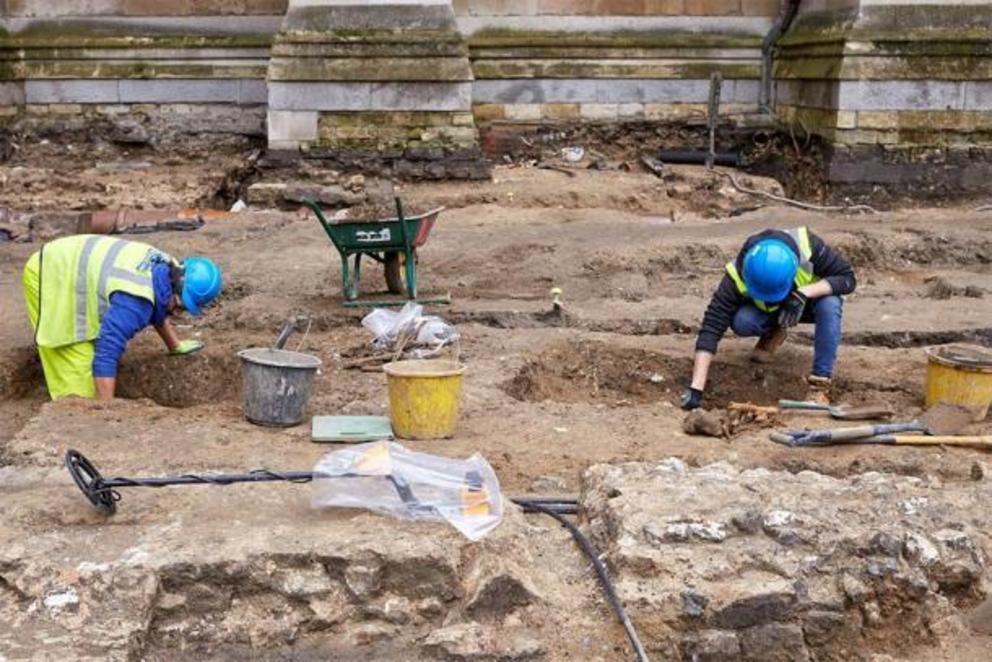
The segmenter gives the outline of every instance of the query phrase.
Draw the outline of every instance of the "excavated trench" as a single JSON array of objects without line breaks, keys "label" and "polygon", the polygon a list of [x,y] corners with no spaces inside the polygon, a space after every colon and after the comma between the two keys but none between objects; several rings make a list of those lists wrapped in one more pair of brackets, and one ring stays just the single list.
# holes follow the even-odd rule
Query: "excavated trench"
[{"label": "excavated trench", "polygon": [[[675,405],[691,375],[692,361],[690,357],[675,357],[667,354],[632,348],[614,347],[602,342],[581,341],[554,347],[530,359],[502,388],[516,400],[537,402],[548,400],[567,403],[604,402],[620,405],[650,404],[665,400]],[[772,406],[780,399],[794,399],[806,390],[805,367],[781,362],[770,365],[721,363],[719,370],[715,370],[707,387],[707,400],[714,407],[725,407],[731,402],[748,402]],[[838,399],[854,402],[871,400],[888,402],[897,407],[917,406],[919,397],[913,389],[874,384],[846,378],[837,379],[835,392]]]},{"label": "excavated trench", "polygon": [[120,365],[117,384],[117,396],[129,399],[149,399],[160,405],[177,408],[183,408],[238,399],[242,388],[240,360],[233,352],[212,351],[208,349],[195,356],[179,359],[160,353],[151,354],[143,353],[130,356],[126,354]]}]

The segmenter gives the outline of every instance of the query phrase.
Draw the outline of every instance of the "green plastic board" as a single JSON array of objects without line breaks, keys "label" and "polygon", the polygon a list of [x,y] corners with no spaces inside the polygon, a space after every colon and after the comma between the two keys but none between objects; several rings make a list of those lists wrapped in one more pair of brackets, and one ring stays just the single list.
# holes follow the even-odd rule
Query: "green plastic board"
[{"label": "green plastic board", "polygon": [[312,421],[312,429],[311,438],[313,442],[348,442],[355,443],[388,439],[393,439],[393,434],[389,417],[371,416],[313,416]]}]

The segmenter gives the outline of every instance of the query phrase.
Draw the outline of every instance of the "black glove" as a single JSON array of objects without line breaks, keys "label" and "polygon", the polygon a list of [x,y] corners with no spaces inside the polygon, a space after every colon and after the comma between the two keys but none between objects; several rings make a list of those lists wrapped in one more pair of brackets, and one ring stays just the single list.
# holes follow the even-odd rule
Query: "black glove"
[{"label": "black glove", "polygon": [[681,409],[689,411],[699,408],[702,405],[703,391],[690,386],[686,388],[682,396],[681,403]]},{"label": "black glove", "polygon": [[797,291],[793,291],[785,301],[781,305],[778,320],[778,325],[785,328],[794,327],[799,323],[805,308],[807,301],[806,296]]}]

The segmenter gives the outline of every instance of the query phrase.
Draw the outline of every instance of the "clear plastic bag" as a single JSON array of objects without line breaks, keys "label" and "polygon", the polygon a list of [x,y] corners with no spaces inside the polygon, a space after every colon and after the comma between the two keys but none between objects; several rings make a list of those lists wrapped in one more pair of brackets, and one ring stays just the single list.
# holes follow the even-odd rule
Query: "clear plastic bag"
[{"label": "clear plastic bag", "polygon": [[422,316],[423,310],[422,306],[413,302],[407,302],[400,311],[395,311],[384,309],[375,309],[361,320],[361,324],[371,332],[374,337],[373,344],[379,348],[391,348],[401,334],[406,330],[412,336],[418,320]]},{"label": "clear plastic bag", "polygon": [[446,521],[471,540],[478,540],[498,526],[503,516],[502,498],[498,480],[490,464],[478,452],[465,460],[452,459],[411,451],[396,442],[381,441],[351,446],[325,455],[315,467],[311,504],[313,508],[330,507],[363,508],[405,520]]},{"label": "clear plastic bag", "polygon": [[392,350],[401,336],[408,337],[407,347],[419,346],[427,348],[431,351],[419,353],[425,355],[431,355],[441,348],[456,342],[460,337],[455,327],[436,316],[423,316],[423,306],[409,301],[400,311],[394,311],[383,309],[376,309],[364,317],[360,323],[374,335],[373,346],[381,350]]}]

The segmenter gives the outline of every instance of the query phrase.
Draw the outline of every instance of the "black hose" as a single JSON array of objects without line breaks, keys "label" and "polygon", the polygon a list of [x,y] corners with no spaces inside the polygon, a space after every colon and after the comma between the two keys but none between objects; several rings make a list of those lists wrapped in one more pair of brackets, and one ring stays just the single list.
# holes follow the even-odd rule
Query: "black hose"
[{"label": "black hose", "polygon": [[545,514],[555,519],[563,526],[567,528],[576,542],[592,563],[606,596],[618,618],[623,626],[639,662],[648,662],[648,657],[633,625],[616,591],[605,565],[599,558],[599,554],[587,537],[573,524],[564,518],[560,513],[553,510],[540,503],[532,501],[526,505],[534,511]]},{"label": "black hose", "polygon": [[785,0],[785,4],[780,9],[771,29],[764,39],[762,47],[761,78],[759,92],[759,110],[766,112],[772,112],[771,96],[773,57],[774,46],[783,33],[789,29],[798,11],[801,0]]}]

